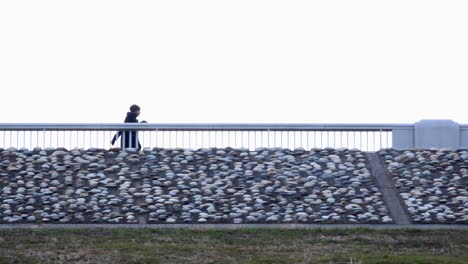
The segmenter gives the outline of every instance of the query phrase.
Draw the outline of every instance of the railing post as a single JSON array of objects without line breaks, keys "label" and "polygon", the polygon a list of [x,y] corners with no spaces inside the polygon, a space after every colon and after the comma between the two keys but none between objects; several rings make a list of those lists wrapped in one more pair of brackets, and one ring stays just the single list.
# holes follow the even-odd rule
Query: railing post
[{"label": "railing post", "polygon": [[270,129],[268,129],[267,131],[268,145],[267,143],[269,149],[270,147]]},{"label": "railing post", "polygon": [[468,126],[463,126],[465,127],[460,126],[460,148],[464,149],[468,149]]},{"label": "railing post", "polygon": [[414,148],[415,144],[414,139],[415,137],[414,132],[414,128],[398,128],[392,130],[392,142],[393,148],[398,149],[410,149]]}]

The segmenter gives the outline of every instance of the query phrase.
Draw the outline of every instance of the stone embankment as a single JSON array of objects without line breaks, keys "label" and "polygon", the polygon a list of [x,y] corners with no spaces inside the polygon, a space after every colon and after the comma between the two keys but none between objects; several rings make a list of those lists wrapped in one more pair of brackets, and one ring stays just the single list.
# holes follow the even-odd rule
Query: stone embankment
[{"label": "stone embankment", "polygon": [[449,150],[414,150],[400,151],[390,149],[383,150],[378,153],[385,162],[386,166],[403,201],[407,211],[413,223],[445,223],[468,224],[468,150],[462,150],[453,151]]},{"label": "stone embankment", "polygon": [[[356,150],[319,149],[310,151],[273,148],[263,148],[252,151],[245,149],[201,149],[197,150],[179,149],[146,149],[139,153],[132,150],[74,149],[0,149],[0,223],[123,223],[127,224],[188,223],[348,223],[383,224],[393,222],[363,152]],[[466,211],[466,194],[460,184],[464,183],[466,192],[466,177],[461,174],[457,180],[442,179],[444,184],[456,183],[455,190],[445,190],[441,193],[456,193],[458,198],[450,198],[456,205],[450,207],[453,213],[445,213],[444,219],[456,221],[464,217],[458,213]],[[389,159],[397,155],[393,152],[383,156]],[[408,190],[409,196],[402,195],[404,199],[416,195]],[[456,209],[465,203],[465,211]]]}]

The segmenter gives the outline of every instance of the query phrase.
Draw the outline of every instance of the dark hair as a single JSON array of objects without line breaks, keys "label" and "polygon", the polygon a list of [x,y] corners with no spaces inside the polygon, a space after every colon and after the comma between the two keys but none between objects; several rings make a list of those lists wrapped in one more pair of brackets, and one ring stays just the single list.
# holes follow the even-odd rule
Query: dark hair
[{"label": "dark hair", "polygon": [[130,106],[130,110],[131,112],[135,112],[140,110],[140,107],[137,105],[135,104]]}]

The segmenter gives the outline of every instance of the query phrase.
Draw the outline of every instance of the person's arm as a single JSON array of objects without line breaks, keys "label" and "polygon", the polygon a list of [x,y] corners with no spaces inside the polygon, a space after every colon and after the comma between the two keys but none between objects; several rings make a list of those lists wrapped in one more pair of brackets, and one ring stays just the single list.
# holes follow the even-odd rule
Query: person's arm
[{"label": "person's arm", "polygon": [[111,141],[111,144],[114,145],[116,140],[119,138],[117,137],[120,137],[122,133],[122,131],[120,131],[114,135]]}]

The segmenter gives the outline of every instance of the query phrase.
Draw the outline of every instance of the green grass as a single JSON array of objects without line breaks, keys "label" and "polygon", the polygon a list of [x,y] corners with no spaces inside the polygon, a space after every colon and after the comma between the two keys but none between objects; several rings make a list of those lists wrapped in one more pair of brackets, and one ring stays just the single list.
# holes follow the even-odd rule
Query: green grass
[{"label": "green grass", "polygon": [[115,228],[114,229],[26,229],[0,230],[0,263],[110,263],[114,264],[123,263],[254,263],[258,264],[275,263],[344,263],[348,264],[381,263],[406,263],[410,264],[441,263],[468,263],[468,230],[418,230],[414,229],[376,230],[360,228],[352,229],[255,229],[221,230],[155,229],[135,229]]}]

